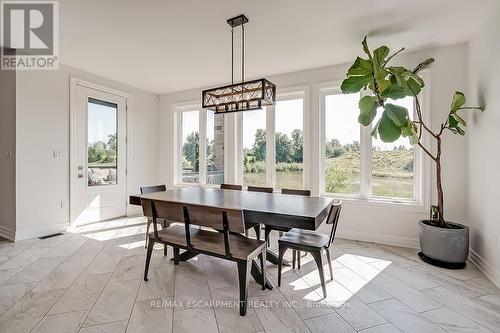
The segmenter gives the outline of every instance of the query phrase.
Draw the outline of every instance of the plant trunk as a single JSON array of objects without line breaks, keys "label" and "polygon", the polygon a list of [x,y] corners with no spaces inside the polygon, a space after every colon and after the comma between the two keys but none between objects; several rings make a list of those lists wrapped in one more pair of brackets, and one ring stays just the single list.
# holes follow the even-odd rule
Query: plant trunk
[{"label": "plant trunk", "polygon": [[444,196],[442,184],[441,165],[441,139],[439,136],[437,139],[437,153],[435,163],[436,161],[436,180],[437,186],[438,202],[439,224],[441,226],[445,226],[446,223],[444,217]]}]

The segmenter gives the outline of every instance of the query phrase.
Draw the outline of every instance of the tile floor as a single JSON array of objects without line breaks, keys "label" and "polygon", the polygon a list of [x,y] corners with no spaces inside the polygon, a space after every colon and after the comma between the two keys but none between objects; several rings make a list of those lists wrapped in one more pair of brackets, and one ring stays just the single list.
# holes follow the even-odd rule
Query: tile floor
[{"label": "tile floor", "polygon": [[[35,239],[14,243],[0,243],[0,332],[258,332],[499,332],[500,328],[500,292],[471,264],[464,270],[450,271],[429,266],[418,260],[415,250],[337,239],[333,249],[334,279],[327,284],[328,297],[323,300],[315,265],[309,256],[303,256],[301,270],[284,269],[282,287],[264,291],[252,280],[249,295],[252,304],[246,317],[240,317],[233,303],[238,297],[236,264],[205,256],[199,256],[174,268],[173,263],[163,253],[161,246],[154,252],[148,282],[142,280],[145,255],[144,242],[145,218],[137,217],[110,221],[80,227],[62,236],[41,240]],[[271,280],[276,286],[277,268],[269,263],[268,270]]]}]

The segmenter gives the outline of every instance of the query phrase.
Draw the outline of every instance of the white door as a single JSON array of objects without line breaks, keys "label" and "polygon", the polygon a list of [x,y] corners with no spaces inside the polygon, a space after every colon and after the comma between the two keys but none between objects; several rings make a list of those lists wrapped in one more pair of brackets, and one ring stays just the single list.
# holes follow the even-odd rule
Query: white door
[{"label": "white door", "polygon": [[76,85],[76,113],[74,119],[75,142],[74,157],[75,177],[73,194],[75,198],[71,201],[75,207],[72,215],[76,225],[105,220],[126,215],[126,98],[87,87]]}]

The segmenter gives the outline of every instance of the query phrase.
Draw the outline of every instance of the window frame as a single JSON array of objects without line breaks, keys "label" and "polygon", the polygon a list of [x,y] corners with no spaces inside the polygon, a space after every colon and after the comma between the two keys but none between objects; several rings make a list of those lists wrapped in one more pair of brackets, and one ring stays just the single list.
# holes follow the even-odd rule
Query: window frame
[{"label": "window frame", "polygon": [[[303,163],[302,180],[303,188],[307,188],[309,183],[308,181],[309,159],[306,152],[309,139],[307,137],[309,133],[308,128],[308,109],[307,105],[309,98],[308,88],[301,86],[299,87],[282,88],[276,97],[276,102],[291,100],[302,99],[302,120],[303,142]],[[276,193],[280,191],[276,187],[276,156],[275,135],[276,105],[265,107],[266,118],[266,186],[272,187]],[[244,177],[243,166],[243,118],[242,113],[237,113],[237,141],[236,139],[238,160],[235,164],[237,169],[237,182],[243,184]]]},{"label": "window frame", "polygon": [[[326,116],[325,101],[326,96],[334,94],[342,94],[340,87],[342,81],[334,81],[321,84],[315,87],[318,93],[319,131],[319,170],[320,174],[319,179],[319,195],[327,197],[337,197],[345,199],[351,202],[357,202],[363,205],[384,204],[407,206],[412,207],[416,207],[422,210],[429,206],[430,198],[429,192],[430,184],[430,163],[429,159],[425,158],[421,149],[414,147],[414,155],[413,198],[409,199],[394,197],[385,197],[372,195],[372,162],[373,158],[372,149],[373,140],[371,135],[372,125],[365,127],[360,125],[360,194],[336,193],[330,193],[325,191],[325,164],[326,158],[325,154],[326,126],[325,120]],[[429,122],[429,112],[425,111],[430,110],[429,83],[422,91],[419,96],[421,104],[424,121]],[[429,141],[428,135],[425,132],[422,137],[422,141],[424,145],[428,145]],[[430,82],[429,73],[430,72],[426,71],[421,74],[426,82]],[[364,96],[369,95],[369,91],[362,90],[360,93],[360,98]]]},{"label": "window frame", "polygon": [[[202,109],[200,106],[201,101],[192,101],[190,102],[173,104],[174,122],[175,126],[174,130],[174,156],[176,156],[174,163],[174,186],[214,187],[215,188],[220,186],[217,184],[210,184],[206,182],[207,168],[207,143],[207,114],[211,110]],[[183,129],[182,118],[182,112],[198,111],[198,122],[199,126],[198,130],[199,136],[199,179],[198,183],[186,183],[182,181],[182,166],[183,142],[182,133]],[[227,171],[226,167],[228,163],[226,155],[224,153],[224,181],[226,181],[227,175]],[[224,118],[224,143],[228,142],[226,127],[227,122]]]}]

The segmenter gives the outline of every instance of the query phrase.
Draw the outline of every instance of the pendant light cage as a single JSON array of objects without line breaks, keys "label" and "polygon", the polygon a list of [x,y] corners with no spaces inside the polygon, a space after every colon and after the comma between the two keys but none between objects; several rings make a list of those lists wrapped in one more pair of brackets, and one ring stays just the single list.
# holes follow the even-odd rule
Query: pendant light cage
[{"label": "pendant light cage", "polygon": [[[216,114],[260,109],[265,106],[274,105],[276,97],[276,86],[265,78],[248,81],[244,81],[244,24],[249,22],[245,15],[240,15],[227,20],[227,23],[231,26],[232,44],[231,64],[232,66],[232,81],[230,85],[213,88],[202,91],[202,108],[215,111]],[[234,28],[241,25],[242,39],[242,79],[240,83],[234,83]]]}]

